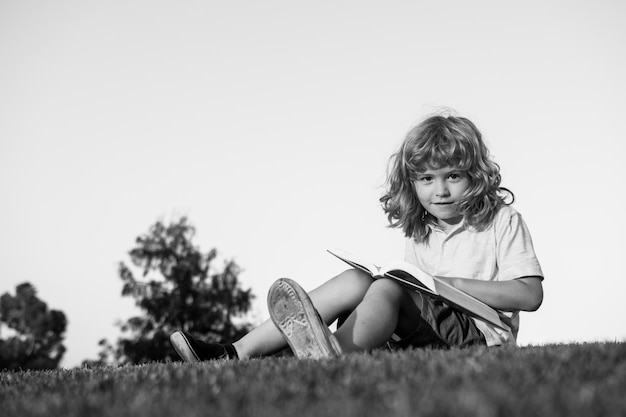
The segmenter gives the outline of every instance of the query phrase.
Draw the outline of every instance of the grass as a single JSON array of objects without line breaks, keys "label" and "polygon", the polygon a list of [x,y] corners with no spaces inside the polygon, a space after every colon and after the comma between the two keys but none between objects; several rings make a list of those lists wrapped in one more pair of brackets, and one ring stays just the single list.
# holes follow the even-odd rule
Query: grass
[{"label": "grass", "polygon": [[0,372],[0,408],[2,416],[151,416],[310,416],[621,416],[626,415],[626,343],[595,343],[514,348],[451,350],[422,350],[347,355],[341,359],[324,361],[298,360],[291,358],[270,358],[233,362],[204,363],[197,365],[177,363],[154,363],[149,365],[32,372]]}]

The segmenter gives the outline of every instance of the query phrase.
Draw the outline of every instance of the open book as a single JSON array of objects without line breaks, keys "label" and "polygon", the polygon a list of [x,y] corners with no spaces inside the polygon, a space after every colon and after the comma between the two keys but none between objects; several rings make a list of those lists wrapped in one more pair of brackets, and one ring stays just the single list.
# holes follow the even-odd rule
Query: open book
[{"label": "open book", "polygon": [[440,299],[447,304],[459,309],[477,318],[485,321],[505,331],[510,331],[509,326],[502,321],[499,312],[476,298],[452,286],[435,276],[431,276],[414,265],[404,261],[395,261],[380,267],[360,259],[356,256],[340,249],[333,249],[328,252],[350,265],[369,274],[375,278],[388,278],[393,279],[412,290]]}]

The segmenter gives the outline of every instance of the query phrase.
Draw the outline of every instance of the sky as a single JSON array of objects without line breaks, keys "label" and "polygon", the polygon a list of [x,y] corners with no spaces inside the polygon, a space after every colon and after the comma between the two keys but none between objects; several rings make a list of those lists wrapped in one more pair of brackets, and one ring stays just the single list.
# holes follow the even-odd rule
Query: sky
[{"label": "sky", "polygon": [[118,262],[127,262],[134,240],[158,220],[168,222],[185,215],[197,229],[195,243],[204,251],[217,247],[220,263],[232,258],[243,268],[240,281],[256,295],[252,319],[267,319],[266,291],[276,278],[291,277],[310,290],[346,268],[325,250],[336,246],[379,262],[404,256],[404,236],[388,226],[379,203],[389,157],[415,122],[446,107],[476,122],[502,172],[502,184],[516,193],[515,206],[527,223],[544,273],[545,302],[537,312],[521,314],[519,345],[626,340],[622,299],[626,290],[624,233],[625,184],[621,179],[625,137],[622,120],[626,111],[625,5],[619,1],[437,1],[239,1],[25,1],[0,0],[0,293],[14,293],[16,284],[32,282],[49,308],[62,310],[68,319],[64,368],[98,356],[100,338],[114,340],[121,334],[115,323],[138,313],[131,299],[121,297],[122,283],[117,274]]}]

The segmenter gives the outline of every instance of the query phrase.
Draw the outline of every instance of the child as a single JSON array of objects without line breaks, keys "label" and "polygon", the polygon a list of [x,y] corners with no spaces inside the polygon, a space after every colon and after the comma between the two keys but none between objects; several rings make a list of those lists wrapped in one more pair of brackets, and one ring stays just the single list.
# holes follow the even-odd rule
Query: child
[{"label": "child", "polygon": [[[186,361],[245,358],[268,355],[281,350],[288,344],[296,357],[325,358],[336,357],[345,352],[367,351],[388,345],[393,348],[487,345],[491,346],[514,343],[519,326],[518,311],[535,311],[543,299],[542,272],[534,252],[529,232],[520,215],[510,205],[514,194],[500,186],[499,166],[493,162],[476,126],[467,118],[448,116],[432,116],[410,130],[399,150],[391,157],[386,192],[380,200],[391,226],[401,228],[407,238],[405,259],[432,275],[442,276],[450,284],[503,312],[512,331],[506,332],[433,299],[408,290],[389,279],[374,279],[359,270],[347,270],[323,284],[308,295],[296,282],[282,278],[273,284],[268,293],[268,306],[271,318],[232,344],[208,344],[195,339],[185,332],[176,332],[169,338],[177,353]],[[346,317],[333,335],[327,325],[341,317]]]}]

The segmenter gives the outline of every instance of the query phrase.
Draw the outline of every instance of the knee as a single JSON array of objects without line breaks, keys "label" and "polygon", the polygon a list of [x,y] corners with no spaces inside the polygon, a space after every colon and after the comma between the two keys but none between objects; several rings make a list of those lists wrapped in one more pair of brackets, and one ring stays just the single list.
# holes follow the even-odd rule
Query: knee
[{"label": "knee", "polygon": [[349,286],[362,288],[367,289],[375,280],[368,274],[360,270],[356,269],[349,269],[337,275],[336,279],[340,281],[344,284]]},{"label": "knee", "polygon": [[354,294],[358,299],[362,299],[363,297],[375,280],[368,274],[356,269],[349,269],[336,276],[333,280],[337,291],[340,291],[347,295],[350,294]]},{"label": "knee", "polygon": [[400,300],[404,297],[405,291],[401,285],[389,279],[377,279],[370,285],[364,297],[370,298],[368,297],[382,298],[386,300],[394,302]]}]

